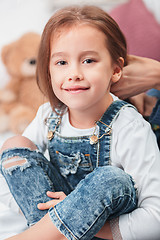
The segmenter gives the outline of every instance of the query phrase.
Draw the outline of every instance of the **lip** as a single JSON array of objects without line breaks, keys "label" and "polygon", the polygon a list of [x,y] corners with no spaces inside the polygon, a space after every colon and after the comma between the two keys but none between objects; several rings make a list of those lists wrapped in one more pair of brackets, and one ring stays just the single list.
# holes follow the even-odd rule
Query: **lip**
[{"label": "lip", "polygon": [[89,87],[81,86],[73,86],[69,87],[66,87],[62,89],[70,93],[78,93],[83,92],[89,89]]}]

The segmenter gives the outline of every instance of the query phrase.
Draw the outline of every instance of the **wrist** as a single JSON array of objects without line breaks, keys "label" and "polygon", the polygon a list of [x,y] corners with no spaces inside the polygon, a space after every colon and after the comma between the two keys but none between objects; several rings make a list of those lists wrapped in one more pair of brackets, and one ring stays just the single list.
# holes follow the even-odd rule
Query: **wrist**
[{"label": "wrist", "polygon": [[159,62],[155,60],[153,60],[153,64],[151,66],[150,72],[151,76],[150,80],[152,81],[150,81],[152,84],[152,88],[154,88],[158,90],[160,90],[160,62]]}]

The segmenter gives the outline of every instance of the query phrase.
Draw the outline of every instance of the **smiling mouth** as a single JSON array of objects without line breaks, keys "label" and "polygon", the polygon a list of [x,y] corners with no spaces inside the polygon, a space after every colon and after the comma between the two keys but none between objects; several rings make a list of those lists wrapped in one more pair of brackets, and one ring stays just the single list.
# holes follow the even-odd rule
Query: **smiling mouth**
[{"label": "smiling mouth", "polygon": [[64,89],[65,91],[73,93],[78,93],[83,92],[89,89],[90,88],[84,87],[78,87],[74,88],[68,88]]}]

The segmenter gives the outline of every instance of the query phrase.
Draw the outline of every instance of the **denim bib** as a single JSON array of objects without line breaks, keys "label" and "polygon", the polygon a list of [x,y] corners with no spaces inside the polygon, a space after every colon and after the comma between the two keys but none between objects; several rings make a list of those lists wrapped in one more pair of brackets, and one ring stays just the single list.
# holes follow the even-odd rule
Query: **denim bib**
[{"label": "denim bib", "polygon": [[47,120],[48,129],[49,133],[48,148],[49,150],[50,160],[59,172],[67,181],[71,188],[74,189],[77,184],[89,173],[93,171],[96,167],[109,165],[111,164],[110,155],[110,151],[112,132],[112,126],[113,122],[116,118],[121,110],[124,106],[133,107],[133,106],[124,101],[118,100],[112,103],[101,118],[97,123],[99,127],[99,133],[98,140],[95,144],[91,144],[90,141],[91,136],[66,137],[62,136],[59,131],[60,121],[57,115],[53,112]]},{"label": "denim bib", "polygon": [[[113,121],[116,119],[121,109],[126,106],[133,107],[133,106],[123,101],[115,101],[110,106],[99,121],[96,123],[99,127],[99,135],[95,137],[96,141],[90,141],[90,138],[94,135],[77,137],[62,137],[59,130],[60,122],[59,116],[54,113],[47,119],[49,135],[48,148],[50,157],[50,161],[38,150],[33,151],[27,148],[15,148],[4,151],[1,158],[2,160],[1,169],[0,169],[8,184],[11,192],[20,208],[27,220],[29,226],[33,225],[41,219],[49,210],[40,211],[37,207],[37,204],[51,200],[46,194],[46,191],[62,191],[68,196],[53,208],[50,208],[49,213],[53,222],[62,232],[69,239],[99,239],[94,237],[97,232],[104,224],[106,220],[114,218],[135,209],[137,202],[137,196],[132,177],[119,168],[111,166],[110,153]],[[6,169],[2,163],[14,157],[25,160],[24,166],[16,166]]]}]

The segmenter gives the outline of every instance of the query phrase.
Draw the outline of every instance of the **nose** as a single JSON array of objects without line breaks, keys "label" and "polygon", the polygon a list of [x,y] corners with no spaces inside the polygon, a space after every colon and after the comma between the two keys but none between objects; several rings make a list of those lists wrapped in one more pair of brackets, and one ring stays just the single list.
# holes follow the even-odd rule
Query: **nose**
[{"label": "nose", "polygon": [[77,66],[72,66],[70,70],[70,72],[68,76],[68,80],[71,81],[79,81],[83,80],[83,75],[79,67]]},{"label": "nose", "polygon": [[68,80],[71,81],[79,81],[83,80],[83,79],[82,75],[80,75],[74,76],[76,75],[69,77]]}]

